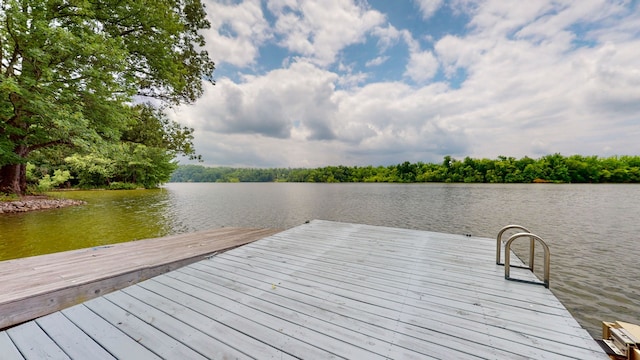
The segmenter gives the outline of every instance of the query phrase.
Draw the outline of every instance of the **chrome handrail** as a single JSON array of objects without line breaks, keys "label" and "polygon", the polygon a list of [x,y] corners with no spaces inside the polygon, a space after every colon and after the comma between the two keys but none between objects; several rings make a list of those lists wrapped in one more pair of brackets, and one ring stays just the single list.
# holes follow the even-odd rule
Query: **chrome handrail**
[{"label": "chrome handrail", "polygon": [[[550,252],[549,248],[542,238],[534,234],[527,232],[513,234],[507,241],[505,247],[505,279],[509,280],[522,282],[542,285],[549,289],[550,267]],[[532,244],[535,244],[535,240],[539,241],[542,244],[544,252],[544,269],[543,282],[539,282],[519,279],[511,278],[510,275],[510,253],[511,243],[519,237],[530,237]],[[530,269],[533,273],[533,252],[532,250],[530,261]],[[534,246],[530,247],[533,249]]]},{"label": "chrome handrail", "polygon": [[[530,233],[530,231],[524,227],[519,225],[511,224],[513,225],[508,225],[502,228],[499,232],[497,236],[496,259],[496,265],[503,265],[505,264],[500,262],[501,256],[502,240],[502,236],[504,232],[510,229],[517,229],[522,230],[527,233]],[[530,242],[531,263],[529,268],[533,270],[533,261],[534,245],[534,241],[532,238]]]}]

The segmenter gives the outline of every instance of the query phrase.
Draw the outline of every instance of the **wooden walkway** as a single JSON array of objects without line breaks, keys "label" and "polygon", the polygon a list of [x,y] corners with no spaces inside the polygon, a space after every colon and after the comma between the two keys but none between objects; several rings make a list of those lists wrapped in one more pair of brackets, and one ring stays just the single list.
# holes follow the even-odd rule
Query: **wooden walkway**
[{"label": "wooden walkway", "polygon": [[0,329],[66,308],[107,293],[122,288],[203,259],[215,252],[239,246],[276,233],[279,230],[261,229],[222,228],[213,230],[116,244],[5,261],[0,262]]},{"label": "wooden walkway", "polygon": [[[457,235],[321,221],[299,226],[41,318],[0,332],[0,353],[3,359],[41,359],[47,357],[65,359],[246,359],[325,359],[329,358],[378,359],[609,359],[551,292],[541,286],[505,281],[503,267],[495,266],[495,240]],[[512,273],[512,276],[532,276],[527,273]]]}]

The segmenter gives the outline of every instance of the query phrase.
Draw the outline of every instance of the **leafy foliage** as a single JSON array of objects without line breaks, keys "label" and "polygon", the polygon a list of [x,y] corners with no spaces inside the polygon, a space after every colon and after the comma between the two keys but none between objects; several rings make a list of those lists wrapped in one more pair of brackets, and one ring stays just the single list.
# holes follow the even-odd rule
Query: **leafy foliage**
[{"label": "leafy foliage", "polygon": [[53,176],[46,174],[43,178],[38,181],[38,187],[39,191],[49,191],[54,188],[66,182],[72,178],[68,170],[64,170],[56,169]]},{"label": "leafy foliage", "polygon": [[79,185],[82,187],[95,187],[104,184],[108,184],[110,180],[115,175],[115,161],[105,156],[105,157],[95,154],[81,155],[75,154],[64,159],[79,181]]},{"label": "leafy foliage", "polygon": [[[131,1],[109,0],[82,1],[42,0],[5,0],[0,3],[0,155],[0,191],[21,193],[26,187],[26,162],[31,152],[54,146],[71,147],[80,153],[89,154],[97,148],[120,141],[123,135],[132,130],[131,125],[140,124],[141,109],[131,106],[133,99],[152,98],[166,105],[194,102],[203,92],[202,78],[210,79],[214,66],[206,51],[200,50],[205,41],[199,31],[210,27],[200,0],[143,0]],[[189,133],[164,122],[164,130],[184,135],[187,147]],[[183,146],[169,151],[183,151],[193,155],[193,150]]]},{"label": "leafy foliage", "polygon": [[187,156],[192,160],[201,160],[200,156],[196,154],[193,145],[193,129],[182,126],[176,122],[170,120],[163,111],[148,104],[140,104],[134,107],[135,115],[134,120],[126,129],[122,136],[122,141],[140,144],[155,148],[166,149],[170,154],[174,155],[181,154]]},{"label": "leafy foliage", "polygon": [[262,169],[239,169],[219,167],[211,168],[195,165],[184,165],[177,168],[170,180],[174,182],[268,182],[276,181],[299,182],[392,182],[396,183],[427,182],[501,183],[523,183],[542,182],[565,183],[640,183],[640,156],[627,156],[603,158],[577,155],[566,157],[559,154],[553,154],[537,159],[526,157],[519,159],[511,157],[500,156],[496,159],[474,159],[467,157],[461,161],[446,155],[441,164],[403,162],[397,165],[372,167],[362,167],[330,166],[314,169],[290,169],[284,168]]}]

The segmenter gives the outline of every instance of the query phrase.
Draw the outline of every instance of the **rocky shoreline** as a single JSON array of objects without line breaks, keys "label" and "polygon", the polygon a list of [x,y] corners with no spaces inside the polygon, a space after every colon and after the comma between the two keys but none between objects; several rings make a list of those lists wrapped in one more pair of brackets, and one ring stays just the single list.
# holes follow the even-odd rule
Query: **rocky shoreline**
[{"label": "rocky shoreline", "polygon": [[17,213],[40,210],[53,209],[87,204],[86,202],[81,200],[63,199],[55,199],[44,197],[28,197],[14,201],[0,201],[0,214],[7,213]]}]

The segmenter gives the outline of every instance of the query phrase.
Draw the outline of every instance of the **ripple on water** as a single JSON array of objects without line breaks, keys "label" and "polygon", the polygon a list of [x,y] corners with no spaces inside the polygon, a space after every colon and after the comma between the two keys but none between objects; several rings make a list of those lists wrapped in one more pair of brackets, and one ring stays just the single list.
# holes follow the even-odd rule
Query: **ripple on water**
[{"label": "ripple on water", "polygon": [[[547,241],[551,249],[551,289],[581,324],[595,337],[600,337],[601,320],[619,320],[640,324],[640,285],[637,280],[640,276],[637,215],[640,211],[640,185],[470,184],[245,184],[170,184],[158,191],[76,192],[63,193],[64,197],[87,200],[90,204],[81,207],[0,217],[0,258],[18,257],[82,247],[202,230],[224,226],[289,228],[313,219],[321,219],[473,235],[494,238],[500,228],[508,224],[522,224]],[[526,244],[514,248],[520,257],[528,252]],[[536,264],[543,262],[536,257]]]}]

